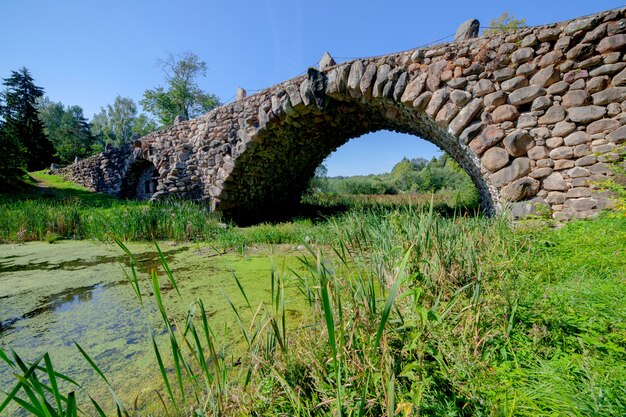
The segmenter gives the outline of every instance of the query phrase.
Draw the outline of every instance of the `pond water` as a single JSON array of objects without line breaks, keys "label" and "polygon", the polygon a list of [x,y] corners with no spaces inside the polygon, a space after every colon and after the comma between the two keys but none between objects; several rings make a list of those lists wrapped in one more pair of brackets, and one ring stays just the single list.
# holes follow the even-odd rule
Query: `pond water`
[{"label": "pond water", "polygon": [[[154,246],[149,244],[128,244],[139,263],[139,277],[145,306],[143,310],[129,284],[124,270],[129,271],[127,258],[118,246],[86,241],[61,241],[52,245],[44,242],[33,242],[20,245],[0,245],[0,346],[7,352],[12,348],[24,359],[30,360],[48,350],[57,371],[68,374],[83,384],[89,393],[107,405],[111,397],[76,348],[74,342],[80,344],[101,368],[120,396],[127,404],[131,403],[140,391],[161,386],[149,336],[149,324],[160,336],[166,333],[151,297],[148,282],[150,270],[158,270],[165,304],[171,316],[181,318],[195,299],[202,299],[207,310],[210,324],[221,341],[220,349],[225,356],[236,350],[242,339],[226,295],[238,309],[245,310],[245,303],[233,275],[238,277],[252,305],[271,302],[271,267],[288,277],[290,269],[299,269],[298,250],[289,247],[255,248],[242,253],[217,254],[215,250],[207,246],[192,244],[160,244],[180,289],[182,298],[173,290],[164,275]],[[285,291],[287,311],[295,320],[304,310],[304,302],[293,284]],[[8,366],[0,362],[0,404],[4,398],[2,392],[10,389],[15,383]],[[14,410],[5,415],[23,415]]]}]

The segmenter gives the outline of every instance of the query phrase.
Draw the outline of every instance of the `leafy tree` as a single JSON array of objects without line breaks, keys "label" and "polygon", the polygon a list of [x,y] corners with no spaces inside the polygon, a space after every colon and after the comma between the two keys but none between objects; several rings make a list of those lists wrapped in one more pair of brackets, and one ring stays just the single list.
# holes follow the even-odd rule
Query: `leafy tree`
[{"label": "leafy tree", "polygon": [[[13,71],[10,77],[4,80],[3,84],[6,88],[0,97],[0,116],[3,120],[3,147],[13,147],[14,149],[11,153],[16,155],[23,154],[27,170],[31,171],[43,168],[52,162],[54,151],[53,146],[45,134],[43,123],[39,120],[36,104],[38,99],[43,96],[43,89],[35,85],[29,70],[23,67],[17,71]],[[16,173],[15,166],[8,169],[8,172]],[[15,165],[13,161],[2,162]],[[8,159],[3,153],[2,158]]]},{"label": "leafy tree", "polygon": [[193,118],[205,113],[220,104],[218,99],[215,95],[207,93],[201,90],[197,83],[197,77],[205,76],[207,68],[206,63],[193,53],[187,53],[181,56],[170,55],[165,59],[159,61],[159,65],[163,71],[168,85],[167,89],[160,87],[145,91],[143,100],[140,101],[145,110],[154,115],[165,126],[171,126],[178,115],[188,119]]},{"label": "leafy tree", "polygon": [[21,143],[15,135],[11,135],[5,134],[5,123],[0,120],[0,190],[9,189],[25,174],[26,159],[25,156],[25,150]]},{"label": "leafy tree", "polygon": [[142,113],[137,116],[137,107],[134,101],[129,98],[124,98],[118,95],[115,99],[114,103],[102,108],[100,112],[94,115],[91,122],[91,131],[101,145],[111,144],[117,146],[127,143],[132,139],[133,133],[137,133],[141,136],[156,130],[156,125],[149,117]]},{"label": "leafy tree", "polygon": [[503,12],[499,17],[490,21],[489,27],[484,34],[491,35],[499,33],[512,31],[520,29],[527,27],[526,23],[526,19],[517,19],[511,15],[507,12]]},{"label": "leafy tree", "polygon": [[55,155],[61,163],[72,163],[75,157],[83,158],[95,153],[95,139],[91,132],[89,124],[83,114],[83,109],[79,106],[70,106],[66,108],[61,102],[52,102],[49,98],[45,98],[39,102],[39,116],[45,127],[45,132],[55,147],[56,153]]}]

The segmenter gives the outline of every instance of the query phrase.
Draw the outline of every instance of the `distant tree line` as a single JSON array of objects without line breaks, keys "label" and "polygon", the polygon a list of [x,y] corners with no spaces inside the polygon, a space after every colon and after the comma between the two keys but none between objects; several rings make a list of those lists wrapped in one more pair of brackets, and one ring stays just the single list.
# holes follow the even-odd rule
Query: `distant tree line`
[{"label": "distant tree line", "polygon": [[448,154],[445,153],[438,157],[434,157],[429,161],[423,158],[417,158],[411,159],[405,158],[398,162],[389,173],[346,177],[326,177],[327,169],[323,164],[316,170],[316,174],[310,184],[310,192],[346,194],[392,194],[437,192],[443,190],[470,192],[476,188],[468,175]]},{"label": "distant tree line", "polygon": [[0,94],[0,188],[9,189],[20,182],[26,172],[42,169],[53,163],[70,164],[77,158],[83,158],[102,152],[107,144],[117,146],[130,142],[134,134],[143,136],[153,131],[172,125],[178,116],[184,119],[196,117],[219,105],[219,99],[214,95],[203,92],[197,84],[197,78],[206,74],[207,65],[194,54],[188,53],[180,56],[171,55],[158,63],[164,72],[167,85],[146,91],[140,103],[146,113],[140,112],[136,103],[131,99],[118,95],[112,104],[105,105],[89,121],[84,115],[83,109],[77,105],[66,105],[45,96],[43,88],[36,85],[28,69],[24,67],[12,72],[3,82],[4,89]]}]

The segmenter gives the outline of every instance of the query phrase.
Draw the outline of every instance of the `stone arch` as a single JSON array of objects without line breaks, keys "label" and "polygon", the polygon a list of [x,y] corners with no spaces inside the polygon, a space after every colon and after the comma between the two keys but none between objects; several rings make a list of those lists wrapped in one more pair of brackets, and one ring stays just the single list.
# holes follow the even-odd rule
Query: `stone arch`
[{"label": "stone arch", "polygon": [[150,200],[156,191],[157,183],[157,172],[155,166],[148,160],[142,158],[132,159],[122,179],[119,194],[120,198],[139,200]]},{"label": "stone arch", "polygon": [[434,107],[427,106],[416,108],[405,106],[400,99],[403,92],[397,91],[395,101],[393,90],[385,93],[382,87],[370,85],[358,94],[355,89],[347,89],[332,96],[327,95],[327,77],[312,68],[304,82],[315,85],[315,79],[323,77],[318,96],[318,103],[289,110],[293,112],[303,111],[295,117],[290,116],[284,111],[277,110],[273,121],[269,120],[264,129],[250,140],[235,159],[230,173],[223,183],[220,201],[216,208],[228,216],[237,219],[247,219],[251,216],[260,218],[282,207],[297,204],[316,168],[329,154],[348,141],[373,131],[386,130],[415,135],[433,143],[450,154],[469,175],[479,190],[484,208],[490,213],[494,213],[499,203],[497,192],[487,182],[481,170],[480,161],[465,144],[430,117],[427,111],[434,112]]}]

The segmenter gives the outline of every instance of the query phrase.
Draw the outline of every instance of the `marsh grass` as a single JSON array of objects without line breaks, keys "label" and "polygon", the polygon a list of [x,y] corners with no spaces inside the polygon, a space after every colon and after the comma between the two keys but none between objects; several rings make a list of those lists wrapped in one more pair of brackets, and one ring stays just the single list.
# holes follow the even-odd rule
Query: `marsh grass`
[{"label": "marsh grass", "polygon": [[[238,276],[232,276],[244,304],[229,301],[237,294],[225,294],[235,318],[234,330],[241,335],[238,349],[227,352],[211,323],[202,299],[194,301],[184,318],[170,315],[161,295],[162,279],[175,289],[177,284],[163,256],[160,263],[165,275],[139,276],[122,238],[115,239],[131,260],[129,280],[140,304],[153,303],[158,307],[162,329],[151,329],[151,335],[165,331],[166,342],[151,339],[163,387],[151,396],[137,394],[134,411],[116,405],[117,413],[140,416],[149,397],[153,403],[150,415],[191,416],[224,415],[365,416],[534,416],[539,415],[626,416],[626,257],[626,220],[606,215],[591,221],[572,222],[557,231],[524,224],[513,229],[506,218],[442,217],[430,206],[427,210],[407,208],[354,210],[328,220],[324,225],[287,225],[274,237],[270,225],[236,238],[239,245],[256,240],[275,243],[291,232],[291,239],[302,239],[301,270],[272,270],[267,283],[270,301],[252,305]],[[285,288],[296,285],[309,312],[294,322],[289,316]],[[42,400],[29,396],[18,377],[18,392],[9,399],[23,406]],[[43,395],[53,405],[54,393],[44,389]],[[28,369],[18,368],[15,375],[26,377]]]}]

